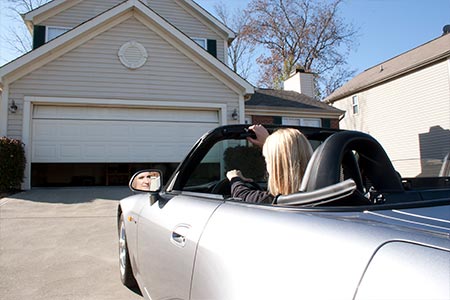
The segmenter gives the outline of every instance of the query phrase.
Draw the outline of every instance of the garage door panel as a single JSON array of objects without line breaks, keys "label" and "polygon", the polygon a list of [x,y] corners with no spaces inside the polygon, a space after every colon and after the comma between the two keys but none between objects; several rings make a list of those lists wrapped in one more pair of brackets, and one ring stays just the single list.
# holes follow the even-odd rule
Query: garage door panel
[{"label": "garage door panel", "polygon": [[85,154],[84,158],[86,159],[89,158],[94,160],[95,161],[99,160],[100,161],[105,157],[106,147],[105,145],[97,144],[95,145],[86,145],[84,150]]},{"label": "garage door panel", "polygon": [[[43,110],[37,109],[33,120],[32,135],[32,162],[151,162],[177,162],[181,161],[198,138],[205,132],[218,126],[218,111],[198,111],[201,120],[191,121],[194,111],[171,111],[172,115],[179,116],[176,122],[153,120],[94,120],[90,119],[96,108],[83,108],[77,109],[47,107]],[[114,113],[119,116],[131,111],[127,109],[121,112],[116,108],[111,111],[100,109],[101,114],[110,116]],[[146,109],[140,112],[132,110],[134,115],[144,114],[150,110]],[[75,117],[80,118],[83,113],[88,119],[71,119]],[[50,118],[50,112],[55,112],[57,117]],[[213,120],[212,122],[205,122],[206,119]],[[67,114],[63,114],[65,110]]]},{"label": "garage door panel", "polygon": [[46,161],[50,161],[56,157],[58,156],[57,151],[57,146],[55,145],[35,144],[33,144],[33,150],[32,161],[35,162]]},{"label": "garage door panel", "polygon": [[66,120],[70,119],[75,120],[112,120],[117,121],[126,120],[143,121],[184,122],[217,123],[217,118],[216,111],[208,110],[189,110],[153,108],[129,108],[113,107],[109,108],[105,107],[91,107],[55,106],[40,105],[33,108],[33,119],[61,119]]},{"label": "garage door panel", "polygon": [[81,156],[82,156],[82,148],[80,145],[74,144],[65,144],[60,146],[60,155],[62,160],[66,160],[71,161],[69,160],[75,159]]}]

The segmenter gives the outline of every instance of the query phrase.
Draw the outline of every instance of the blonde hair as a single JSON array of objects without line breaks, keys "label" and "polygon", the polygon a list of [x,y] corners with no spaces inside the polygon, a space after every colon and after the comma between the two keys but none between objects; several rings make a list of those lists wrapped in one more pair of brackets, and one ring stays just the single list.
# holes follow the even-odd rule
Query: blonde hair
[{"label": "blonde hair", "polygon": [[267,170],[269,174],[268,183],[268,188],[270,193],[275,196],[280,194],[285,195],[299,191],[301,182],[308,162],[312,154],[312,148],[306,137],[298,130],[290,128],[278,130],[269,136],[266,140],[263,147],[263,154],[265,158]]}]

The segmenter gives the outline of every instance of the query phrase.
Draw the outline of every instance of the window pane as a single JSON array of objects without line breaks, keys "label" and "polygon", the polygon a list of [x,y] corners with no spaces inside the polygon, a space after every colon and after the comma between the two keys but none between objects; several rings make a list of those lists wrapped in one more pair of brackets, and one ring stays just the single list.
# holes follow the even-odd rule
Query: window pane
[{"label": "window pane", "polygon": [[282,120],[282,125],[289,125],[296,126],[300,125],[300,119],[296,118],[283,117]]},{"label": "window pane", "polygon": [[314,127],[321,127],[321,119],[309,118],[302,118],[300,124],[301,126]]},{"label": "window pane", "polygon": [[359,109],[358,96],[353,96],[352,99],[352,108],[353,114],[357,114],[359,113]]},{"label": "window pane", "polygon": [[202,48],[207,49],[207,46],[206,39],[198,38],[193,38],[194,41],[202,47]]},{"label": "window pane", "polygon": [[68,31],[69,30],[68,28],[64,28],[48,27],[47,30],[47,42],[51,40]]}]

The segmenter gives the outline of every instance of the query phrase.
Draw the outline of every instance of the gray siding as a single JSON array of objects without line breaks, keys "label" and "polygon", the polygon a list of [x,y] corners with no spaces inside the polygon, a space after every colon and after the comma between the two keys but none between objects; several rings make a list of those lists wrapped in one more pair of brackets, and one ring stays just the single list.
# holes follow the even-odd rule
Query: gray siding
[{"label": "gray siding", "polygon": [[352,101],[351,97],[335,102],[334,106],[347,112],[345,117],[340,124],[341,128],[359,130],[370,133],[383,145],[398,171],[404,176],[408,177],[423,176],[436,176],[439,169],[439,163],[450,149],[450,82],[449,61],[444,61],[357,94],[359,98],[360,110],[359,115],[353,115],[351,105]]},{"label": "gray siding", "polygon": [[[224,56],[225,52],[224,45],[224,39],[222,38],[196,17],[187,12],[184,8],[177,4],[175,0],[153,0],[149,1],[149,7],[186,35],[190,37],[212,39],[217,40],[217,55],[218,59],[224,62]],[[85,0],[71,8],[56,15],[44,21],[39,25],[65,27],[72,28],[100,14],[118,4],[124,0]]]},{"label": "gray siding", "polygon": [[55,26],[72,28],[77,26],[82,23],[110,9],[124,0],[105,0],[101,1],[97,0],[84,0],[78,4],[46,20],[38,25],[51,26]]},{"label": "gray siding", "polygon": [[[75,97],[80,98],[121,99],[190,102],[228,104],[229,116],[234,108],[238,108],[238,95],[213,76],[168,43],[161,37],[131,16],[128,20],[108,30],[81,46],[11,84],[10,89],[10,98],[14,98],[20,108],[17,114],[9,115],[8,130],[8,136],[21,138],[22,128],[22,108],[24,96]],[[120,63],[117,53],[121,45],[131,40],[135,40],[144,45],[148,53],[149,57],[145,65],[138,70],[129,70]]]},{"label": "gray siding", "polygon": [[224,56],[225,50],[223,46],[225,41],[216,33],[194,16],[190,14],[173,0],[154,0],[149,2],[149,6],[164,18],[170,23],[190,37],[212,39],[217,40],[217,55],[218,59],[224,62]]}]

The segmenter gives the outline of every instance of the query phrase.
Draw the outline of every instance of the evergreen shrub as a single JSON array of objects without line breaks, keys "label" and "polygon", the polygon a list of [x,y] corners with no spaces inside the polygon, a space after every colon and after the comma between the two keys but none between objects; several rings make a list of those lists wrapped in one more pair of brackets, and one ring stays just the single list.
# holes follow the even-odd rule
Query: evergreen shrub
[{"label": "evergreen shrub", "polygon": [[23,143],[19,140],[9,138],[5,137],[0,137],[0,191],[10,191],[20,189],[20,185],[23,181],[26,160],[25,157],[24,147]]}]

